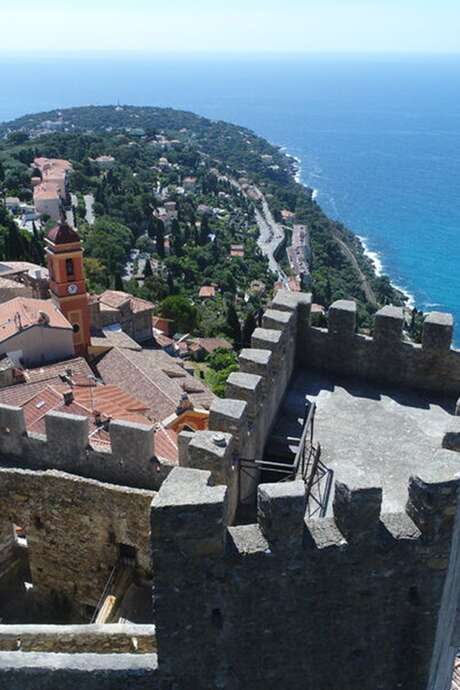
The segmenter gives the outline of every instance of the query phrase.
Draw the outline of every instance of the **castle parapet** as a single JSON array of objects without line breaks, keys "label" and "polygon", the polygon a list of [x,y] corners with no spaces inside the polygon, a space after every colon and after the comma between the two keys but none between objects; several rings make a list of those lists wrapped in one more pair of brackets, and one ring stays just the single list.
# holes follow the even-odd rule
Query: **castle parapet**
[{"label": "castle parapet", "polygon": [[84,416],[69,414],[61,412],[51,411],[45,415],[45,422],[46,434],[48,446],[58,461],[59,467],[68,462],[67,458],[74,457],[77,465],[78,461],[77,458],[88,449],[89,441],[89,425],[88,418]]},{"label": "castle parapet", "polygon": [[393,345],[401,342],[402,340],[404,317],[402,308],[390,305],[387,305],[378,311],[375,316],[374,335],[374,342],[384,345],[388,344]]},{"label": "castle parapet", "polygon": [[340,337],[349,336],[355,333],[356,331],[357,307],[355,302],[350,300],[339,300],[330,305],[328,316],[328,326],[330,336]]},{"label": "castle parapet", "polygon": [[53,411],[48,412],[44,418],[46,435],[27,431],[23,408],[0,405],[0,464],[2,458],[19,466],[32,469],[54,469],[109,483],[152,489],[157,489],[172,467],[161,464],[155,457],[153,425],[145,425],[122,421],[112,421],[109,428],[110,438],[110,446],[106,443],[101,445],[89,435],[89,422],[88,417]]},{"label": "castle parapet", "polygon": [[372,485],[361,479],[344,482],[336,481],[333,508],[334,517],[338,528],[350,543],[356,543],[364,540],[369,541],[377,536],[377,529],[380,521],[382,502],[382,488]]},{"label": "castle parapet", "polygon": [[306,509],[306,496],[305,483],[301,481],[293,481],[291,482],[282,482],[271,484],[263,484],[258,487],[258,523],[268,543],[275,551],[279,550],[298,551],[301,547],[305,529],[304,521]]},{"label": "castle parapet", "polygon": [[450,351],[453,334],[453,318],[452,314],[448,313],[433,312],[428,314],[424,321],[423,328],[422,345],[424,350],[434,353],[446,353]]},{"label": "castle parapet", "polygon": [[420,530],[425,541],[430,542],[437,540],[451,540],[455,519],[458,507],[458,498],[460,482],[460,465],[458,453],[445,449],[440,449],[435,454],[432,462],[409,481],[409,495],[406,509],[408,514]]}]

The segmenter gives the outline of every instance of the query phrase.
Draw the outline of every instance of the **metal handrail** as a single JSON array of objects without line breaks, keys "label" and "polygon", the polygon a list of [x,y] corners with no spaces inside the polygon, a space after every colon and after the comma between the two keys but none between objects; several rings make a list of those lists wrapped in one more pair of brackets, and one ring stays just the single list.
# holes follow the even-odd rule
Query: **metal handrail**
[{"label": "metal handrail", "polygon": [[116,572],[120,564],[120,559],[118,559],[113,568],[107,580],[92,617],[89,624],[93,624],[97,618],[98,614],[102,607],[104,601],[107,595],[115,577]]}]

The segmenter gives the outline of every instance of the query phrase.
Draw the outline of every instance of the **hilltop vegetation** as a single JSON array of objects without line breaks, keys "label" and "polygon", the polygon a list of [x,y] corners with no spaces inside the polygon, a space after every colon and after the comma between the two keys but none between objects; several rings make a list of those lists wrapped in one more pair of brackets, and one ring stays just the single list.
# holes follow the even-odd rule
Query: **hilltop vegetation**
[{"label": "hilltop vegetation", "polygon": [[[235,181],[244,179],[262,191],[276,220],[280,221],[282,209],[295,213],[297,222],[309,225],[312,247],[312,288],[314,300],[326,306],[336,299],[351,298],[358,300],[360,325],[366,326],[379,303],[401,303],[402,295],[393,289],[387,278],[378,278],[358,239],[341,224],[328,218],[312,198],[311,191],[294,181],[294,160],[246,128],[222,122],[214,122],[190,113],[161,108],[104,106],[78,108],[26,116],[0,126],[0,180],[4,195],[31,200],[31,167],[36,156],[66,158],[74,164],[69,187],[77,202],[74,210],[75,220],[84,241],[87,273],[92,290],[102,290],[109,286],[125,289],[155,302],[161,313],[163,301],[173,297],[184,297],[196,307],[194,329],[205,335],[227,335],[238,345],[246,341],[264,303],[269,298],[276,278],[257,245],[258,231],[254,212],[259,202],[243,193]],[[12,220],[4,211],[0,219],[0,248],[4,257],[37,259],[40,255],[42,238],[38,230],[33,237],[11,227]],[[199,305],[198,292],[203,285],[215,287],[215,297]],[[84,195],[94,196],[95,223],[88,224]],[[64,120],[59,132],[42,133],[43,121],[57,121]],[[94,160],[103,155],[114,157],[113,167],[102,169]],[[165,202],[175,202],[176,210],[165,219],[163,209]],[[362,287],[364,275],[377,303],[371,302]],[[232,245],[242,246],[244,256],[231,255]],[[140,250],[133,260],[132,249]]]}]

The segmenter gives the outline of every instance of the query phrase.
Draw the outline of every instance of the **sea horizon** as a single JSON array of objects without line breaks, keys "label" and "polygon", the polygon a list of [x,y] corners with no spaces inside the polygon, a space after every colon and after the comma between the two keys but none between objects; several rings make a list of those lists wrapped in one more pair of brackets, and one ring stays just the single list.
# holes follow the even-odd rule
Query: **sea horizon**
[{"label": "sea horizon", "polygon": [[[172,107],[245,126],[282,148],[300,162],[300,181],[315,190],[318,202],[328,214],[344,223],[362,240],[378,271],[387,273],[393,284],[408,294],[420,310],[452,311],[460,325],[460,285],[456,278],[460,248],[460,193],[458,182],[460,167],[460,55],[347,55],[345,60],[333,55],[269,55],[226,57],[210,61],[207,55],[142,55],[134,54],[66,56],[60,62],[49,56],[31,58],[0,55],[0,122],[26,114],[80,105],[126,104]],[[40,76],[46,66],[47,80]]]}]

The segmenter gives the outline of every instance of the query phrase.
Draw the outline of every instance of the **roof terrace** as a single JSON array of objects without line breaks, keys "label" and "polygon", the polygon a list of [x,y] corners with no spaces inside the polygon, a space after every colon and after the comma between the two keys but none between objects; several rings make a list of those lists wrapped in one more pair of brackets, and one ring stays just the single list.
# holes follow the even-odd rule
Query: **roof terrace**
[{"label": "roof terrace", "polygon": [[[297,369],[291,380],[274,426],[272,437],[301,437],[306,403],[316,403],[314,426],[314,441],[321,445],[321,461],[333,474],[333,480],[346,483],[351,479],[363,479],[383,488],[383,512],[403,512],[407,499],[408,478],[435,462],[434,455],[441,447],[444,435],[452,427],[455,399],[369,383],[306,369]],[[335,482],[332,481],[326,514],[331,515]],[[266,449],[265,459],[271,459],[273,444],[269,439]]]}]

